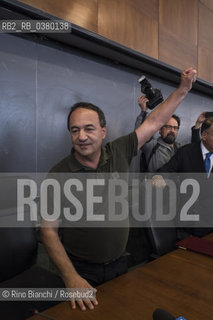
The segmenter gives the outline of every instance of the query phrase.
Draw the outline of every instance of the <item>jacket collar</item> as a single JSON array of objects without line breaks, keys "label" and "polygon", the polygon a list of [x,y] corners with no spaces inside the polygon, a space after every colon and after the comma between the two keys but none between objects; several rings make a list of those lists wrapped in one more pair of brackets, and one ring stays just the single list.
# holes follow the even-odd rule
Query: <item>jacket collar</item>
[{"label": "jacket collar", "polygon": [[108,154],[105,147],[102,147],[101,150],[101,154],[97,169],[95,170],[92,168],[85,166],[82,164],[75,158],[74,153],[74,149],[72,148],[70,155],[70,168],[72,172],[87,172],[91,171],[92,172],[96,172],[98,169],[99,168],[106,164],[109,159],[110,159],[111,155]]}]

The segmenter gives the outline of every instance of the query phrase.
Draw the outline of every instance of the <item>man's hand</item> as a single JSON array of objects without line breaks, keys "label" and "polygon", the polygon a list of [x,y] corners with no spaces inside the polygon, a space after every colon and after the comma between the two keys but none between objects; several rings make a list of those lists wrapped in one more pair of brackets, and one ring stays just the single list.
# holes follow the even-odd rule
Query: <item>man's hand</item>
[{"label": "man's hand", "polygon": [[[63,280],[67,289],[74,289],[78,290],[82,289],[82,295],[84,290],[86,289],[90,290],[94,292],[98,291],[89,284],[89,283],[78,274],[73,265],[67,254],[63,245],[58,235],[58,230],[59,222],[57,221],[47,222],[49,221],[42,220],[41,234],[42,240],[48,253],[50,257],[58,268],[61,274]],[[98,304],[96,299],[92,293],[92,298],[86,299],[77,300],[71,299],[71,305],[74,310],[76,307],[76,302],[82,310],[86,310],[86,305],[90,310],[94,309],[94,306]]]},{"label": "man's hand", "polygon": [[160,175],[154,175],[152,178],[152,186],[155,187],[164,188],[166,187],[166,183],[162,176]]},{"label": "man's hand", "polygon": [[141,95],[138,99],[138,103],[142,111],[147,111],[148,107],[147,109],[147,102],[149,101],[145,95]]},{"label": "man's hand", "polygon": [[[76,309],[76,303],[77,303],[82,311],[85,311],[87,306],[90,310],[94,310],[94,306],[98,305],[98,302],[94,295],[97,291],[97,289],[93,288],[89,283],[78,274],[76,272],[76,275],[71,277],[69,278],[71,279],[64,279],[65,285],[68,290],[71,289],[76,289],[76,292],[78,289],[83,295],[83,292],[91,293],[89,292],[92,291],[93,291],[92,298],[85,299],[81,299],[75,300],[76,299],[71,299],[71,303],[72,309]],[[88,292],[87,291],[86,289],[88,289]],[[82,288],[82,291],[79,290],[81,290]]]},{"label": "man's hand", "polygon": [[192,83],[196,81],[197,75],[197,71],[191,67],[192,68],[188,68],[182,71],[181,76],[181,80],[179,88],[186,92],[186,93],[191,90],[192,86]]},{"label": "man's hand", "polygon": [[203,112],[202,112],[197,119],[195,125],[195,129],[199,129],[201,126],[205,119],[205,115],[207,111]]},{"label": "man's hand", "polygon": [[182,71],[181,76],[181,81],[179,87],[163,102],[154,109],[145,120],[135,131],[137,135],[138,141],[138,149],[140,149],[161,127],[167,123],[172,116],[178,106],[183,100],[189,91],[192,87],[192,83],[196,81],[197,72],[194,68],[189,68]]}]

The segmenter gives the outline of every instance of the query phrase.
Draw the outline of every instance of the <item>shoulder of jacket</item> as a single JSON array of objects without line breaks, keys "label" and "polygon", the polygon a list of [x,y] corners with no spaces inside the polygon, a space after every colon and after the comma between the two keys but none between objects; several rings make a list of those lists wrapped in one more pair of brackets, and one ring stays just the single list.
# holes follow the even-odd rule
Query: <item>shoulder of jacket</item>
[{"label": "shoulder of jacket", "polygon": [[190,143],[185,145],[184,145],[179,148],[178,151],[183,152],[181,151],[186,151],[190,150],[189,151],[191,150],[198,149],[200,144],[201,143]]}]

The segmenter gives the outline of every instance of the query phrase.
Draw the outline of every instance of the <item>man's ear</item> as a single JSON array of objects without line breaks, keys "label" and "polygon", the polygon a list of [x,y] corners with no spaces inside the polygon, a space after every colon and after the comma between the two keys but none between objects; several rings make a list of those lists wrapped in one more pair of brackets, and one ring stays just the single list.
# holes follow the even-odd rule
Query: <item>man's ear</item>
[{"label": "man's ear", "polygon": [[103,138],[104,139],[105,139],[107,132],[106,126],[102,128]]},{"label": "man's ear", "polygon": [[201,139],[204,141],[206,141],[206,137],[207,135],[206,131],[203,131],[201,134]]}]

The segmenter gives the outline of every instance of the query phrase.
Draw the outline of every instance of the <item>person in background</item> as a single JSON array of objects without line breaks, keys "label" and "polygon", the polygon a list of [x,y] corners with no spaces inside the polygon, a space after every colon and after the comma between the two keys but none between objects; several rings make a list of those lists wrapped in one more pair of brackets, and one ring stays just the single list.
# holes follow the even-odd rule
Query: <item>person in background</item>
[{"label": "person in background", "polygon": [[[189,235],[202,236],[212,231],[212,194],[212,179],[207,179],[209,178],[213,168],[213,117],[205,118],[201,126],[201,140],[198,142],[188,144],[180,148],[174,156],[170,160],[170,161],[157,170],[158,172],[167,173],[186,173],[188,178],[188,174],[192,173],[191,177],[198,181],[200,190],[198,199],[195,203],[195,209],[192,210],[201,215],[201,222],[205,214],[207,224],[205,221],[205,228],[201,227],[188,229],[181,228],[179,234],[180,239]],[[155,175],[153,178],[153,186],[162,187],[167,186],[164,180],[161,176]],[[203,175],[195,175],[199,173],[203,173]]]},{"label": "person in background", "polygon": [[[191,143],[184,146],[180,148],[176,154],[170,159],[170,161],[160,168],[159,168],[158,172],[191,173],[204,173],[206,172],[208,177],[212,169],[213,163],[213,117],[204,120],[201,127],[201,141],[195,143]],[[207,160],[208,162],[208,169],[206,165]]]},{"label": "person in background", "polygon": [[[172,157],[177,151],[181,144],[178,142],[176,140],[180,126],[180,119],[177,115],[173,114],[169,120],[159,131],[160,136],[156,139],[153,137],[147,142],[143,145],[141,149],[140,162],[140,172],[155,172],[172,158]],[[141,114],[136,118],[135,128],[137,128],[146,118],[148,114],[147,109],[148,111],[147,104],[148,100],[145,95],[141,95],[138,99],[138,103],[141,110]],[[191,138],[192,142],[198,142],[200,139],[199,130],[200,132],[200,127],[205,118],[205,111],[197,118],[195,126],[192,127],[192,134]]]}]

